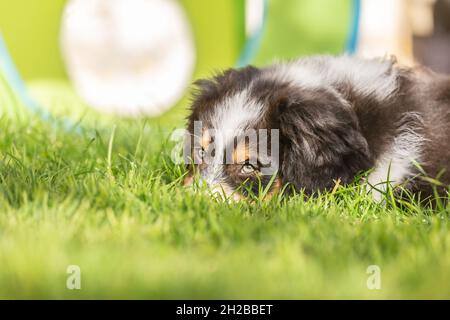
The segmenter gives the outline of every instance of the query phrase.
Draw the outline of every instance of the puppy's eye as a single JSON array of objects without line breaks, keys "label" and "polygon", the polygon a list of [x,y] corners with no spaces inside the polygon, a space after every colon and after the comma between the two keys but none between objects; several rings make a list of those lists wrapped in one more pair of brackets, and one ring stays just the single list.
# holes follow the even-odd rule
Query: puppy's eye
[{"label": "puppy's eye", "polygon": [[202,148],[198,150],[198,156],[201,160],[202,159],[206,156],[206,150],[205,152],[204,148]]},{"label": "puppy's eye", "polygon": [[241,171],[242,174],[246,174],[247,175],[252,173],[256,170],[254,166],[250,164],[247,163],[242,166]]}]

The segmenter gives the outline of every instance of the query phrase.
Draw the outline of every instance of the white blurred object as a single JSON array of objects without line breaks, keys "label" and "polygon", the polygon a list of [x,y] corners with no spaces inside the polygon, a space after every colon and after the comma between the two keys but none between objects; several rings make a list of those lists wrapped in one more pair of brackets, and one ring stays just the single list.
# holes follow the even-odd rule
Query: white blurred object
[{"label": "white blurred object", "polygon": [[263,23],[264,15],[264,0],[247,0],[245,4],[245,13],[246,17],[245,22],[246,32],[246,36],[249,37],[256,33]]},{"label": "white blurred object", "polygon": [[181,98],[191,79],[195,61],[195,50],[193,38],[188,20],[181,6],[175,0],[71,0],[66,7],[63,18],[61,35],[62,49],[69,75],[80,95],[92,106],[101,111],[128,116],[137,116],[141,115],[156,116],[167,110]]},{"label": "white blurred object", "polygon": [[363,0],[361,8],[360,37],[357,54],[361,56],[370,58],[373,57],[395,55],[400,62],[406,64],[413,64],[412,39],[412,34],[410,25],[408,20],[407,9],[410,3],[409,0]]}]

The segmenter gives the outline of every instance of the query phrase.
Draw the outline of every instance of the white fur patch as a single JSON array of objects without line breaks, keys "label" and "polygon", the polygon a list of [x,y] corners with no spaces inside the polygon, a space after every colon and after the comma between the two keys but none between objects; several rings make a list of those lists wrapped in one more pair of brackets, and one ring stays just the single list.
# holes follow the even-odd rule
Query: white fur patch
[{"label": "white fur patch", "polygon": [[[376,164],[373,172],[369,175],[368,180],[369,184],[373,186],[372,194],[375,200],[380,201],[388,186],[394,186],[402,183],[411,176],[414,162],[419,162],[421,153],[421,147],[425,139],[421,135],[416,132],[417,126],[412,124],[399,128],[398,134],[389,148],[379,159]],[[414,119],[420,123],[421,119],[420,115],[414,112],[404,114],[404,118]]]},{"label": "white fur patch", "polygon": [[328,86],[335,86],[341,83],[348,83],[360,94],[367,96],[373,96],[380,100],[386,99],[396,92],[398,85],[398,71],[394,68],[391,60],[374,59],[370,60],[344,55],[339,57],[325,56],[319,56],[300,59],[290,63],[279,63],[267,69],[269,77],[274,77],[283,81],[290,81],[301,86],[314,88]]},{"label": "white fur patch", "polygon": [[208,167],[205,173],[204,180],[211,186],[221,182],[221,177],[223,170],[223,165],[224,153],[226,149],[234,140],[236,136],[247,128],[251,128],[260,118],[264,107],[251,99],[246,89],[232,96],[226,98],[216,109],[217,110],[212,116],[211,120],[212,128],[204,128],[214,130],[214,141],[215,155]]},{"label": "white fur patch", "polygon": [[212,117],[211,121],[213,128],[220,137],[222,143],[229,143],[236,135],[236,133],[245,129],[258,121],[262,114],[263,107],[249,97],[247,89],[225,99],[217,109],[217,111]]}]

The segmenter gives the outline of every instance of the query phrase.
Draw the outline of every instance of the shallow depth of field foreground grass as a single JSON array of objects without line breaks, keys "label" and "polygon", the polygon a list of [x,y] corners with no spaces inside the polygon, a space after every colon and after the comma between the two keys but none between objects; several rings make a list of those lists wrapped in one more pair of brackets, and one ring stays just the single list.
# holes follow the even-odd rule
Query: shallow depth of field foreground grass
[{"label": "shallow depth of field foreground grass", "polygon": [[[184,170],[170,161],[171,143],[167,140],[171,130],[184,124],[180,115],[156,121],[119,121],[90,112],[76,117],[87,130],[79,132],[64,131],[18,111],[23,108],[2,81],[0,88],[0,251],[0,298],[286,298],[291,299],[314,298],[450,298],[450,256],[449,207],[441,207],[434,212],[413,204],[402,209],[388,204],[377,204],[353,188],[342,188],[313,200],[306,200],[300,195],[287,199],[279,198],[251,203],[218,203],[206,196],[184,189],[180,182]],[[64,85],[37,85],[32,88],[49,109],[57,105],[64,113],[73,115],[80,104]],[[66,289],[67,268],[70,264],[81,267],[81,290]],[[368,265],[378,265],[381,270],[381,290],[369,290],[366,286]]]}]

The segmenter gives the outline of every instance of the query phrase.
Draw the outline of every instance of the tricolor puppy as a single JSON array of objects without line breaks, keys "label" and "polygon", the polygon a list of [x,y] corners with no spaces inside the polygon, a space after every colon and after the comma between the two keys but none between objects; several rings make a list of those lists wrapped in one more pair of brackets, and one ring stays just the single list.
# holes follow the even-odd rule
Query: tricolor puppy
[{"label": "tricolor puppy", "polygon": [[[423,176],[438,177],[441,182],[440,191],[444,195],[450,182],[450,77],[434,73],[424,68],[408,68],[397,65],[394,59],[381,59],[367,60],[346,56],[315,56],[259,69],[254,67],[228,70],[210,80],[197,81],[198,89],[194,97],[188,127],[190,139],[187,139],[190,158],[188,184],[196,174],[214,190],[218,190],[234,198],[240,198],[251,190],[256,193],[265,188],[271,180],[269,195],[287,183],[309,194],[332,189],[339,180],[342,184],[351,183],[358,174],[369,171],[367,182],[376,189],[375,196],[380,197],[387,184],[402,185],[415,193],[419,192],[426,196],[431,194],[432,188]],[[251,188],[240,188],[244,184]]]}]

